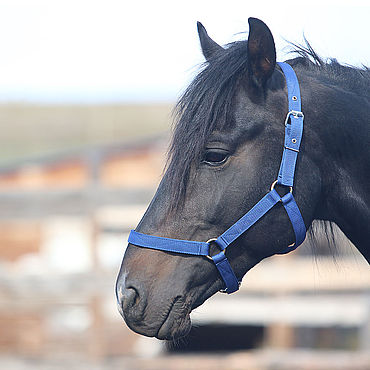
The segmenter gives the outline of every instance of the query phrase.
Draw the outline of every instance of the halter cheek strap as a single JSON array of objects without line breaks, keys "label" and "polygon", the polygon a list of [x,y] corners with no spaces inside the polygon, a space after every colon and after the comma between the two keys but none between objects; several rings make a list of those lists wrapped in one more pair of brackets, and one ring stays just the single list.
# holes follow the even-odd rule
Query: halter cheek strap
[{"label": "halter cheek strap", "polygon": [[[303,131],[303,121],[304,117],[301,111],[301,101],[299,85],[295,72],[289,64],[278,62],[286,78],[288,92],[289,110],[285,122],[285,136],[283,154],[277,180],[273,183],[269,192],[250,210],[219,237],[205,242],[182,240],[149,235],[143,234],[132,230],[128,239],[129,243],[142,247],[176,253],[205,256],[213,261],[225,284],[223,292],[232,293],[239,289],[240,282],[237,278],[225,254],[226,248],[266,214],[272,207],[281,201],[291,222],[295,236],[295,242],[278,253],[285,254],[297,248],[305,239],[306,229],[302,216],[293,195],[294,174]],[[276,184],[288,187],[290,191],[281,197],[275,189]],[[209,250],[212,243],[218,246],[220,253],[210,257]]]},{"label": "halter cheek strap", "polygon": [[283,155],[279,171],[277,183],[286,186],[293,187],[295,168],[300,147],[303,130],[303,122],[304,116],[301,110],[301,101],[299,85],[296,75],[291,66],[285,63],[278,62],[278,63],[285,75],[287,84],[289,111],[286,117],[285,124],[285,135]]}]

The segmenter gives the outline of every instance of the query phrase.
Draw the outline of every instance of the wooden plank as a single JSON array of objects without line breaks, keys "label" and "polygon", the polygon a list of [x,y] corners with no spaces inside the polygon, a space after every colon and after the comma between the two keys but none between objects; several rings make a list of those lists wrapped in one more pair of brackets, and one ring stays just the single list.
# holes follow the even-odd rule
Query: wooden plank
[{"label": "wooden plank", "polygon": [[354,327],[364,325],[369,319],[370,311],[369,300],[366,294],[362,295],[349,294],[331,295],[297,295],[292,295],[273,297],[275,296],[261,296],[237,295],[225,297],[220,295],[210,299],[192,313],[192,319],[195,324],[202,325],[214,323],[232,324],[256,324],[269,325],[278,324],[326,327],[330,326],[339,325],[346,327]]},{"label": "wooden plank", "polygon": [[312,256],[301,257],[292,255],[290,259],[285,256],[275,256],[263,261],[248,272],[245,276],[242,283],[241,290],[245,292],[281,292],[310,291],[316,292],[323,291],[333,291],[346,290],[350,291],[359,290],[370,290],[370,271],[369,266],[365,259],[357,252],[356,257],[339,256],[335,259],[331,256],[321,257],[316,262]]}]

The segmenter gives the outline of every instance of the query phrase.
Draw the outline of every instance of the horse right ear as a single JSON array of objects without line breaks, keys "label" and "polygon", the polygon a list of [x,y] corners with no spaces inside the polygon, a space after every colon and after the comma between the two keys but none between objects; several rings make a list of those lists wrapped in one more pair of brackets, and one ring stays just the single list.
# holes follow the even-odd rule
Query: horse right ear
[{"label": "horse right ear", "polygon": [[254,18],[249,18],[248,20],[250,28],[247,47],[248,47],[248,61],[250,74],[257,86],[264,86],[266,82],[271,76],[275,68],[276,62],[276,54],[275,45],[272,33],[265,23],[258,19]]},{"label": "horse right ear", "polygon": [[213,40],[210,38],[205,28],[202,24],[201,22],[197,22],[198,35],[199,35],[200,42],[203,54],[207,61],[218,52],[221,50],[224,50],[223,47],[218,44]]}]

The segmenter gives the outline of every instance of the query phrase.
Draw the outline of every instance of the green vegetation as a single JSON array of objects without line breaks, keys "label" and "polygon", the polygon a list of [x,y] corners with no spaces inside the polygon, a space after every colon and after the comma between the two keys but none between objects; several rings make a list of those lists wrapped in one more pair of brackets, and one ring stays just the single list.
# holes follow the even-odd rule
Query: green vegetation
[{"label": "green vegetation", "polygon": [[172,105],[118,105],[36,105],[10,104],[8,105],[0,105],[0,165],[21,158],[26,158],[30,156],[40,155],[110,143],[128,142],[135,139],[170,130]]}]

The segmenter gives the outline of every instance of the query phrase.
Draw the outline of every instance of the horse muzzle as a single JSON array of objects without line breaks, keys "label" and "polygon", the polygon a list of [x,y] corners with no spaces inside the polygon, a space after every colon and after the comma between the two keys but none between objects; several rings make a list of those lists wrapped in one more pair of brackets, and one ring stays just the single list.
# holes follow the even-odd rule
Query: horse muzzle
[{"label": "horse muzzle", "polygon": [[191,307],[186,304],[183,296],[176,296],[172,298],[163,299],[152,297],[148,294],[141,285],[126,281],[126,286],[121,284],[118,279],[116,290],[118,309],[123,318],[130,329],[139,334],[160,339],[173,340],[184,336],[190,331],[191,325],[190,317]]}]

